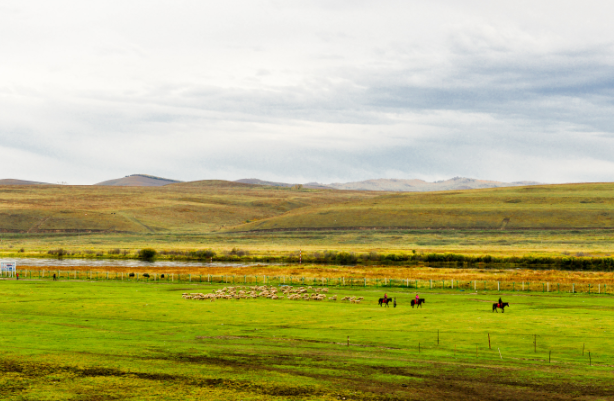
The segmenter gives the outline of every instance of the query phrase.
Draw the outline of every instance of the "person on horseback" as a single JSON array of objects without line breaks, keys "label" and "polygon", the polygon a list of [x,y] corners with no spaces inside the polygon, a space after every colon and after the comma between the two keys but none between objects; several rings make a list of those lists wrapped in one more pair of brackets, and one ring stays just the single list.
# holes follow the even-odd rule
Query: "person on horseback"
[{"label": "person on horseback", "polygon": [[416,294],[415,303],[418,304],[419,304],[419,294]]},{"label": "person on horseback", "polygon": [[384,299],[384,303],[387,303],[387,298],[388,300],[387,295],[385,292],[384,296],[383,301]]},{"label": "person on horseback", "polygon": [[503,304],[502,301],[501,296],[499,299],[499,308],[501,308]]}]

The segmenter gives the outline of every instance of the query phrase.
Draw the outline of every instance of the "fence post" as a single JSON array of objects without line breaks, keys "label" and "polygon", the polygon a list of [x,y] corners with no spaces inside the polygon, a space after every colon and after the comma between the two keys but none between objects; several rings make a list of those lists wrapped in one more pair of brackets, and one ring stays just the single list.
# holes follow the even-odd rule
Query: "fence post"
[{"label": "fence post", "polygon": [[591,293],[591,284],[590,283],[588,284],[589,290],[589,296]]},{"label": "fence post", "polygon": [[488,335],[488,339],[489,349],[491,349],[491,342],[490,335],[491,334],[487,333]]}]

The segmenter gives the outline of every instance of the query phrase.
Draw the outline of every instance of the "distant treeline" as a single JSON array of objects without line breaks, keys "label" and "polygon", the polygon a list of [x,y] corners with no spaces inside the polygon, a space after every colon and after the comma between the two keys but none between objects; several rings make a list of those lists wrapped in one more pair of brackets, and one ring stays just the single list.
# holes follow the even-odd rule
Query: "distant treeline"
[{"label": "distant treeline", "polygon": [[534,256],[498,256],[484,255],[476,256],[448,253],[395,253],[381,254],[376,252],[362,253],[331,251],[304,253],[295,252],[289,255],[274,255],[254,256],[248,251],[235,248],[231,250],[218,253],[211,249],[201,250],[156,250],[148,248],[137,251],[133,251],[114,249],[107,251],[69,251],[61,249],[50,250],[47,254],[57,257],[74,257],[117,258],[126,259],[199,260],[206,262],[223,261],[237,262],[244,261],[270,263],[299,263],[349,265],[411,265],[422,264],[435,267],[440,266],[460,267],[464,266],[473,267],[529,267],[537,269],[583,270],[602,271],[614,271],[614,257]]}]

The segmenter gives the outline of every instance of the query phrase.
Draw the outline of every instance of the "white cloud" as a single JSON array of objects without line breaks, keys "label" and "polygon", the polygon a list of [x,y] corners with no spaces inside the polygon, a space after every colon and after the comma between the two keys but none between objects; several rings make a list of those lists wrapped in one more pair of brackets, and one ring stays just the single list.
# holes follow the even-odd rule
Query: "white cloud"
[{"label": "white cloud", "polygon": [[1,177],[91,183],[140,171],[185,180],[213,178],[234,179],[248,177],[294,181],[348,181],[377,177],[400,178],[442,178],[460,175],[501,180],[536,180],[552,182],[612,180],[611,153],[614,148],[614,37],[609,20],[614,4],[588,0],[582,3],[564,1],[522,2],[507,3],[475,1],[391,2],[341,1],[233,1],[216,3],[192,1],[146,1],[90,3],[71,1],[4,1],[0,9],[0,121],[0,157],[11,160],[10,166],[3,165]]}]

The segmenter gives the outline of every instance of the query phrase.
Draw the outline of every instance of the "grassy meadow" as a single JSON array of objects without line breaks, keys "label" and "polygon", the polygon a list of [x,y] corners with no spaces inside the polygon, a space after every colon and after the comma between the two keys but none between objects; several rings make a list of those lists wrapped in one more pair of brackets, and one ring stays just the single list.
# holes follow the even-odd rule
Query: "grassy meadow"
[{"label": "grassy meadow", "polygon": [[[396,400],[412,399],[433,400],[566,399],[601,400],[614,398],[614,387],[611,378],[614,361],[614,312],[610,295],[535,294],[429,290],[419,292],[427,301],[423,309],[413,309],[407,304],[416,293],[398,289],[386,292],[397,299],[398,308],[383,308],[376,305],[383,289],[331,288],[329,294],[363,296],[363,304],[265,299],[201,301],[182,299],[181,293],[212,292],[218,285],[30,280],[0,280],[0,317],[0,400],[145,400],[149,399],[218,400]],[[500,296],[512,305],[504,314],[491,312],[491,306]]]}]

